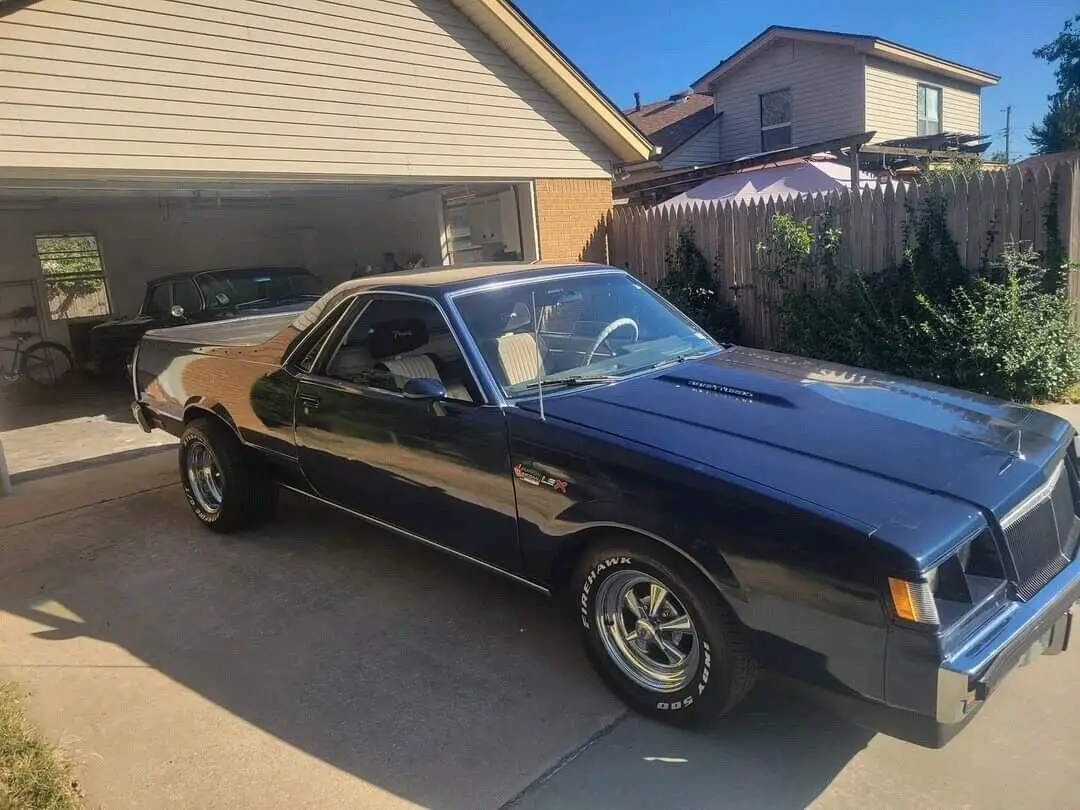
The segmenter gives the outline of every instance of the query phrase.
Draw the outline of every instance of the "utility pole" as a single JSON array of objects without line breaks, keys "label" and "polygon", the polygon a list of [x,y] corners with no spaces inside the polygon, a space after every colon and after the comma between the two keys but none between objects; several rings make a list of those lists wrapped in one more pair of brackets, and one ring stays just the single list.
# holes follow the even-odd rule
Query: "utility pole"
[{"label": "utility pole", "polygon": [[1004,109],[1006,115],[1005,134],[1005,156],[1007,165],[1010,161],[1010,140],[1011,128],[1010,124],[1011,120],[1011,104]]}]

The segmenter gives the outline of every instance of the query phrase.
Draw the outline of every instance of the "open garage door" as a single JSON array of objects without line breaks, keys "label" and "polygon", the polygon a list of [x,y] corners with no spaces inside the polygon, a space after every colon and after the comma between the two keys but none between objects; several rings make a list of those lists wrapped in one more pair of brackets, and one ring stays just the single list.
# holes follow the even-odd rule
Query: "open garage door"
[{"label": "open garage door", "polygon": [[85,361],[88,329],[110,317],[137,314],[149,280],[163,275],[226,267],[304,266],[330,286],[354,275],[402,267],[536,259],[537,253],[531,184],[482,182],[385,184],[367,183],[279,184],[247,181],[184,182],[90,180],[21,180],[0,182],[0,314],[31,305],[39,307],[28,327],[71,347],[77,362]]}]

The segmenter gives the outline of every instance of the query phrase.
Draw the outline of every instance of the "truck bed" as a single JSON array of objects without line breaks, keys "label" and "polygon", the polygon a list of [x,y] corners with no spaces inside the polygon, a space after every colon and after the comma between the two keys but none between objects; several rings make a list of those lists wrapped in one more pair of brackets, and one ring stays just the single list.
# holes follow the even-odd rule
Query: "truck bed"
[{"label": "truck bed", "polygon": [[253,346],[263,343],[278,333],[299,316],[311,304],[294,304],[286,307],[260,311],[256,314],[218,321],[157,329],[146,331],[146,337],[154,341],[166,341],[205,346]]}]

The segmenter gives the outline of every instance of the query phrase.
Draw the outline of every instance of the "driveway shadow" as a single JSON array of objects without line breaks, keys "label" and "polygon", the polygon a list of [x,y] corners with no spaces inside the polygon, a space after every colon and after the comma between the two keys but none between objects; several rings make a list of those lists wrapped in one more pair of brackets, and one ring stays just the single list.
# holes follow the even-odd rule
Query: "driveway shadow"
[{"label": "driveway shadow", "polygon": [[[8,533],[0,563],[0,610],[45,626],[31,638],[3,633],[0,667],[34,687],[32,671],[19,672],[20,660],[85,655],[87,638],[116,645],[227,712],[342,771],[422,806],[451,810],[500,807],[578,746],[622,716],[625,708],[604,689],[580,653],[572,620],[543,596],[482,570],[300,499],[285,497],[282,519],[260,532],[220,538],[197,526],[176,486],[127,500],[35,522]],[[656,726],[622,744],[634,778],[618,787],[600,782],[576,807],[602,807],[617,794],[620,808],[646,807],[645,794],[679,808],[714,806],[718,774],[750,806],[801,807],[813,799],[866,740],[763,689],[729,723],[716,732],[697,734]],[[122,740],[143,757],[199,756],[206,745],[200,730],[179,724],[170,732],[172,752],[148,750],[139,739]],[[65,619],[41,607],[51,600],[82,620]],[[79,659],[62,689],[80,689]],[[644,757],[684,757],[685,767]],[[39,700],[52,700],[56,693],[38,688]],[[121,706],[139,694],[114,696]],[[607,742],[624,740],[617,728]],[[578,761],[587,765],[596,745]]]}]

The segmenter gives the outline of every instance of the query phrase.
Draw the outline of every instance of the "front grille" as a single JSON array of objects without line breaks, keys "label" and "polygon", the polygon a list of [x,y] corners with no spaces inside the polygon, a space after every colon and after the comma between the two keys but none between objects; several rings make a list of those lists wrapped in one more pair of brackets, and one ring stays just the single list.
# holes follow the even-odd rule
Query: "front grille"
[{"label": "front grille", "polygon": [[1079,537],[1075,525],[1077,521],[1075,501],[1068,467],[1062,462],[1046,484],[1008,515],[1002,523],[1006,540],[1015,568],[1017,593],[1021,599],[1029,599],[1062,570],[1076,553]]}]

